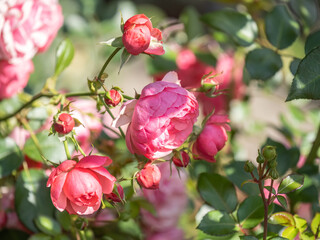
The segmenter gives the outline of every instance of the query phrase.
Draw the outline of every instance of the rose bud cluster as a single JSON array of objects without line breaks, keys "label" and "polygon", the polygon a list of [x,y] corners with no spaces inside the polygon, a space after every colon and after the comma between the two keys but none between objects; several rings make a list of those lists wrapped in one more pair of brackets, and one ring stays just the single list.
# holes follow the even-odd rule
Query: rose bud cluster
[{"label": "rose bud cluster", "polygon": [[152,164],[150,162],[146,164],[143,169],[139,171],[136,175],[137,180],[141,187],[148,189],[158,189],[161,178],[161,173],[159,169],[156,165]]},{"label": "rose bud cluster", "polygon": [[187,152],[183,151],[175,153],[172,159],[173,163],[178,167],[187,167],[190,161],[190,158]]},{"label": "rose bud cluster", "polygon": [[209,162],[215,162],[215,155],[224,147],[226,142],[228,138],[227,131],[231,130],[230,126],[227,123],[230,121],[226,115],[212,115],[208,120],[205,125],[202,131],[198,137],[193,145],[192,150],[195,159],[200,159],[205,160]]},{"label": "rose bud cluster", "polygon": [[112,160],[107,157],[91,155],[83,158],[78,162],[71,160],[67,160],[63,162],[56,168],[51,173],[47,182],[47,187],[51,187],[51,198],[54,205],[59,211],[66,210],[69,214],[88,215],[98,210],[101,204],[102,194],[109,194],[112,192],[116,178],[109,173],[105,167],[111,164]]},{"label": "rose bud cluster", "polygon": [[61,113],[56,117],[55,116],[54,121],[53,125],[54,129],[57,133],[65,135],[71,132],[75,126],[75,122],[73,118],[70,114],[66,113]]},{"label": "rose bud cluster", "polygon": [[104,100],[107,105],[111,107],[115,107],[124,100],[123,99],[123,98],[120,92],[115,89],[111,89],[110,91],[106,92],[106,94]]},{"label": "rose bud cluster", "polygon": [[120,184],[116,184],[116,192],[113,192],[109,194],[105,194],[105,196],[107,200],[111,200],[113,202],[121,202],[123,201],[125,197],[124,195],[124,191],[121,185]]},{"label": "rose bud cluster", "polygon": [[132,116],[130,125],[128,127],[126,135],[126,140],[127,146],[131,153],[142,155],[152,160],[160,158],[169,154],[175,149],[181,146],[192,132],[193,126],[197,119],[199,113],[197,101],[193,94],[189,92],[176,83],[178,80],[176,72],[169,72],[162,81],[152,83],[143,88],[140,98],[136,102]]},{"label": "rose bud cluster", "polygon": [[125,23],[123,27],[123,32],[122,41],[124,46],[129,53],[133,55],[137,55],[141,53],[151,54],[156,55],[163,55],[164,51],[162,43],[162,34],[160,30],[156,28],[153,28],[152,24],[149,18],[142,14],[138,14],[128,19]]}]

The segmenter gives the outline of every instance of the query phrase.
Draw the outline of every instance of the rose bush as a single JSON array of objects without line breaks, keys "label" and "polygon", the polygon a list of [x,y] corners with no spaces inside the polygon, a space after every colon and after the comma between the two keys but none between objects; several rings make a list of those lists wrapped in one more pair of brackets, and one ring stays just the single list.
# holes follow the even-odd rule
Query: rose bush
[{"label": "rose bush", "polygon": [[83,158],[78,162],[71,160],[67,160],[62,163],[56,168],[53,171],[50,175],[47,183],[47,187],[51,187],[51,198],[54,205],[59,211],[66,210],[69,214],[87,215],[97,211],[101,204],[102,193],[107,194],[112,192],[116,178],[109,173],[104,167],[110,165],[112,161],[111,158],[91,155]]}]

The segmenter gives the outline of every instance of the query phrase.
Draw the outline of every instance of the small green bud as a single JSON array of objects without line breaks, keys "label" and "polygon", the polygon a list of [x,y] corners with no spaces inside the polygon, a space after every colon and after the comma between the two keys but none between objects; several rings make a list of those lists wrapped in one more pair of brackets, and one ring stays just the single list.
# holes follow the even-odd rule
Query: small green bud
[{"label": "small green bud", "polygon": [[264,157],[262,156],[259,150],[258,151],[258,157],[256,159],[257,163],[264,163],[265,161]]},{"label": "small green bud", "polygon": [[275,168],[271,168],[273,169],[270,169],[269,176],[274,180],[278,179],[279,178],[279,174],[277,170]]},{"label": "small green bud", "polygon": [[88,219],[82,218],[77,218],[75,221],[75,225],[77,229],[82,230],[86,229],[89,223],[88,224]]},{"label": "small green bud", "polygon": [[276,150],[274,146],[265,146],[262,150],[262,154],[267,161],[269,161],[274,160],[277,156]]},{"label": "small green bud", "polygon": [[268,167],[274,169],[277,167],[277,161],[274,159],[268,162]]},{"label": "small green bud", "polygon": [[245,162],[244,169],[245,171],[250,173],[251,172],[254,170],[254,166],[252,162],[248,160],[248,161]]}]

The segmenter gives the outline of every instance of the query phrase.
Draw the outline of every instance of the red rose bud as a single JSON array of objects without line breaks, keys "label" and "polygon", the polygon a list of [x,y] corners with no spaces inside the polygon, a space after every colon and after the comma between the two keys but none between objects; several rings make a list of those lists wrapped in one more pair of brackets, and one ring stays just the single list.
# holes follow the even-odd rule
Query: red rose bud
[{"label": "red rose bud", "polygon": [[109,200],[113,201],[114,202],[122,202],[120,201],[124,200],[124,192],[122,186],[119,184],[117,184],[117,193],[115,193],[113,192],[109,194],[105,194],[105,197]]},{"label": "red rose bud", "polygon": [[152,165],[151,163],[147,163],[141,171],[136,175],[138,183],[144,188],[149,189],[157,189],[159,188],[159,184],[161,177],[161,173],[159,169],[156,165]]},{"label": "red rose bud", "polygon": [[55,131],[61,134],[67,134],[70,132],[71,132],[75,125],[75,121],[74,120],[71,116],[70,114],[66,113],[61,113],[58,117],[57,121],[55,121],[53,125],[55,130]]},{"label": "red rose bud", "polygon": [[150,19],[143,14],[138,14],[128,19],[125,23],[123,28],[124,32],[122,38],[123,44],[128,52],[133,55],[137,55],[144,52],[144,53],[158,55],[163,55],[164,52],[161,40],[162,38],[162,34],[160,30],[156,28],[153,28]]},{"label": "red rose bud", "polygon": [[182,151],[175,155],[172,159],[173,163],[178,167],[185,167],[189,164],[190,160],[190,158],[188,154],[186,153],[188,152]]},{"label": "red rose bud", "polygon": [[206,94],[208,97],[212,97],[215,92],[219,89],[219,83],[216,78],[218,74],[214,75],[213,75],[211,71],[209,74],[203,76],[201,83],[201,90],[204,92],[206,92]]},{"label": "red rose bud", "polygon": [[113,89],[111,89],[111,90],[107,92],[104,99],[106,104],[109,106],[113,106],[114,107],[118,105],[122,100],[122,96],[117,90]]}]

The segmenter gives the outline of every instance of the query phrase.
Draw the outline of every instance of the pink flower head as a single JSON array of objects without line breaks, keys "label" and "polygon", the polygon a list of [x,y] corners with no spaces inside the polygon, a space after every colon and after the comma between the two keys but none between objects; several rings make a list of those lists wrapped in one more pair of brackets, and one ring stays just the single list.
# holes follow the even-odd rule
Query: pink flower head
[{"label": "pink flower head", "polygon": [[128,52],[133,55],[137,55],[144,52],[144,53],[156,55],[164,55],[164,50],[162,44],[162,34],[160,30],[156,28],[153,28],[150,19],[143,14],[139,14],[130,18],[125,22],[124,27],[124,33],[122,37],[123,44]]},{"label": "pink flower head", "polygon": [[32,61],[29,60],[25,62],[23,62],[16,64],[11,64],[7,61],[4,60],[0,61],[0,100],[5,98],[9,98],[20,91],[27,85],[29,78],[30,74],[33,72],[34,68]]},{"label": "pink flower head", "polygon": [[126,138],[127,146],[130,152],[142,155],[150,159],[155,159],[160,158],[169,154],[175,149],[182,145],[193,129],[193,125],[196,121],[199,113],[197,101],[192,93],[189,92],[176,83],[178,80],[176,72],[169,72],[162,81],[149,84],[143,88],[141,95],[135,106],[131,122],[127,129]]},{"label": "pink flower head", "polygon": [[229,125],[227,123],[230,121],[226,115],[214,115],[210,117],[196,141],[193,145],[192,151],[195,159],[200,159],[205,160],[209,162],[215,162],[215,158],[214,158],[218,151],[219,151],[224,147],[226,142],[228,138],[227,131],[231,130]]},{"label": "pink flower head", "polygon": [[176,153],[175,156],[173,156],[172,160],[174,164],[178,167],[187,167],[190,161],[190,158],[187,152],[183,151]]},{"label": "pink flower head", "polygon": [[57,0],[5,0],[0,3],[0,59],[6,59],[13,63],[31,59],[36,53],[45,51],[49,46],[57,33],[63,22],[62,10]]},{"label": "pink flower head", "polygon": [[136,174],[137,180],[141,187],[148,189],[157,189],[159,188],[159,184],[161,177],[161,173],[158,167],[157,166],[150,163],[147,163],[141,171]]},{"label": "pink flower head", "polygon": [[91,214],[99,209],[102,197],[102,193],[107,194],[112,192],[116,178],[109,173],[104,167],[110,165],[112,161],[111,159],[107,157],[91,155],[83,158],[78,162],[71,160],[67,160],[63,162],[51,173],[47,182],[47,187],[51,187],[51,198],[54,205],[59,211],[65,210],[70,214],[86,215]]},{"label": "pink flower head", "polygon": [[57,121],[55,121],[53,125],[56,132],[60,133],[61,134],[67,134],[72,131],[75,125],[75,122],[71,115],[67,113],[61,113],[58,117]]}]

